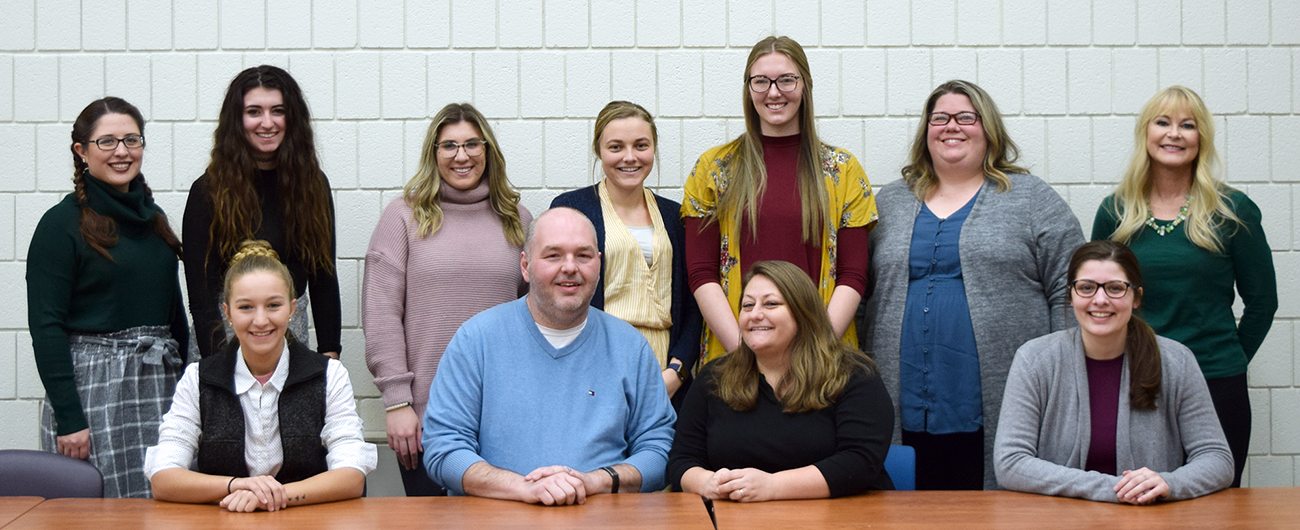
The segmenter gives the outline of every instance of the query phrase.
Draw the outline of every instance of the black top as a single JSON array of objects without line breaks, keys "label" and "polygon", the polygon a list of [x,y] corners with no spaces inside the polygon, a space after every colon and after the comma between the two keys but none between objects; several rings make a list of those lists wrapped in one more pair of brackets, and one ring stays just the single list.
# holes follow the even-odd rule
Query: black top
[{"label": "black top", "polygon": [[[703,320],[689,286],[685,261],[685,248],[684,227],[680,215],[681,205],[674,201],[655,195],[656,202],[672,246],[673,260],[670,316],[672,320],[668,356],[681,361],[686,370],[690,371],[700,356],[699,342],[702,330]],[[551,202],[551,207],[569,207],[580,211],[592,221],[596,231],[598,251],[604,254],[606,237],[601,204],[596,185],[562,193]],[[590,306],[603,310],[604,296],[604,269],[602,265],[598,282]]]},{"label": "black top", "polygon": [[856,371],[834,404],[821,410],[796,414],[785,413],[771,386],[760,377],[759,395],[754,410],[740,413],[712,394],[713,370],[709,364],[702,369],[680,412],[666,473],[674,489],[680,492],[682,475],[697,465],[707,470],[753,468],[771,473],[815,465],[827,482],[831,498],[851,495],[868,490],[893,490],[894,486],[884,468],[894,423],[894,406],[878,375]]},{"label": "black top", "polygon": [[[193,317],[197,343],[202,356],[207,357],[221,351],[219,346],[225,338],[220,307],[220,295],[229,263],[216,246],[210,246],[210,227],[213,217],[213,205],[209,191],[209,176],[205,173],[191,187],[184,214],[182,235],[186,278],[190,310]],[[261,208],[261,225],[255,229],[254,238],[268,241],[284,262],[293,277],[295,292],[300,295],[310,288],[311,311],[316,329],[316,350],[322,352],[340,352],[341,314],[338,281],[334,270],[322,268],[309,269],[296,245],[291,245],[285,234],[284,209],[277,184],[278,174],[275,170],[261,171],[255,185]],[[331,227],[330,262],[335,260],[336,238]],[[329,197],[329,215],[334,219],[334,206]]]},{"label": "black top", "polygon": [[178,277],[178,260],[172,248],[155,232],[156,215],[162,212],[144,190],[142,176],[133,180],[125,194],[95,178],[86,176],[85,187],[89,208],[116,221],[118,243],[107,249],[113,260],[107,259],[90,247],[80,233],[80,208],[73,193],[45,212],[36,228],[29,247],[26,272],[28,305],[28,320],[36,364],[54,414],[58,436],[88,428],[77,390],[68,335],[109,333],[140,326],[169,326],[172,337],[180,343],[182,355],[189,337]]}]

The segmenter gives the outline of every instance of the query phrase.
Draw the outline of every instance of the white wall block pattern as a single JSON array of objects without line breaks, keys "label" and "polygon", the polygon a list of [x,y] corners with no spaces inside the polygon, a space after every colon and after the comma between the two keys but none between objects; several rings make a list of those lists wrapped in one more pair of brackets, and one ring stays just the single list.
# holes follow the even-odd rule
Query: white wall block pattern
[{"label": "white wall block pattern", "polygon": [[[310,105],[318,153],[331,183],[336,207],[344,355],[369,435],[383,437],[382,405],[365,366],[359,315],[364,253],[379,215],[415,172],[431,117],[450,102],[470,102],[487,115],[523,204],[537,215],[557,194],[603,177],[590,149],[593,117],[611,98],[638,102],[656,116],[659,138],[657,165],[645,184],[663,195],[680,201],[683,184],[702,151],[733,139],[744,129],[744,62],[753,43],[768,35],[789,35],[804,45],[811,65],[820,136],[856,155],[876,187],[899,179],[929,91],[953,77],[977,82],[993,96],[1022,155],[1018,162],[1055,186],[1089,233],[1098,203],[1112,191],[1131,154],[1136,114],[1158,89],[1180,83],[1201,93],[1214,115],[1225,181],[1249,194],[1260,207],[1278,275],[1280,306],[1273,329],[1248,371],[1254,428],[1246,483],[1253,486],[1300,484],[1300,213],[1300,167],[1292,159],[1300,134],[1300,6],[1297,0],[502,0],[314,0],[307,2],[244,0],[10,0],[0,18],[0,153],[8,162],[0,177],[0,283],[22,286],[32,231],[42,214],[72,189],[68,130],[86,103],[108,94],[136,103],[148,120],[143,171],[174,226],[182,219],[189,186],[206,169],[222,98],[231,79],[244,68],[268,63],[286,68],[298,81]],[[38,410],[44,391],[35,370],[23,286],[0,311],[0,414],[14,426],[0,431],[0,448],[37,446]]]},{"label": "white wall block pattern", "polygon": [[6,5],[6,16],[0,18],[0,50],[16,51],[23,50],[30,50],[35,47],[35,1],[15,1]]},{"label": "white wall block pattern", "polygon": [[401,48],[404,44],[404,31],[406,2],[402,0],[372,0],[365,3],[364,8],[358,10],[359,45],[368,48]]},{"label": "white wall block pattern", "polygon": [[621,0],[592,0],[590,6],[590,18],[591,26],[590,35],[592,47],[613,48],[633,47],[636,43],[636,21],[634,15],[635,3]]}]

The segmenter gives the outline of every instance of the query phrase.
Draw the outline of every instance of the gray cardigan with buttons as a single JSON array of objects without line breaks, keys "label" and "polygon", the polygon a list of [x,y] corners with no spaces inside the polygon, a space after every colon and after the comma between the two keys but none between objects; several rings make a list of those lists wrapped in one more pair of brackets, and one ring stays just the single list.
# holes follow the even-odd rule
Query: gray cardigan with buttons
[{"label": "gray cardigan with buttons", "polygon": [[[1118,502],[1114,488],[1120,477],[1083,469],[1089,453],[1091,416],[1084,348],[1078,327],[1032,340],[1019,349],[1009,373],[995,448],[996,472],[999,484],[1006,489],[1034,493]],[[1134,410],[1129,403],[1129,359],[1123,361],[1116,432],[1116,467],[1122,471],[1146,467],[1162,476],[1170,488],[1168,501],[1194,498],[1226,488],[1234,477],[1233,459],[1223,433],[1204,378],[1192,352],[1176,341],[1158,336],[1162,375],[1156,410]]]},{"label": "gray cardigan with buttons", "polygon": [[[986,179],[964,224],[959,239],[959,252],[979,360],[984,423],[985,489],[996,489],[992,453],[1005,381],[1016,349],[1030,339],[1076,324],[1066,296],[1068,264],[1073,251],[1085,242],[1078,220],[1063,199],[1046,182],[1029,174],[1009,174],[1010,190],[1000,192],[994,182]],[[897,407],[899,402],[899,360],[902,326],[909,279],[909,257],[913,227],[922,204],[901,178],[884,186],[876,198],[880,219],[870,236],[870,294],[865,303],[865,320],[862,349],[873,357]],[[896,425],[894,443],[901,439]]]}]

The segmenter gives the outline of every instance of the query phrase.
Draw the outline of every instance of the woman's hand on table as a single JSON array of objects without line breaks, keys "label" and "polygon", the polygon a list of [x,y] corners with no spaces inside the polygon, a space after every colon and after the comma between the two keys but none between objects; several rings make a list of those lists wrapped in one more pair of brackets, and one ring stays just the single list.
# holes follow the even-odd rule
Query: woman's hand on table
[{"label": "woman's hand on table", "polygon": [[[221,506],[232,511],[241,511],[250,512],[259,508],[271,511],[286,508],[288,503],[288,496],[283,485],[271,476],[264,475],[254,477],[236,478],[228,485],[231,492],[221,502]],[[256,504],[251,503],[256,500]]]},{"label": "woman's hand on table", "polygon": [[1122,473],[1122,477],[1114,487],[1120,502],[1138,505],[1150,504],[1161,498],[1168,496],[1170,489],[1163,477],[1155,472],[1144,467],[1137,470],[1127,470]]},{"label": "woman's hand on table", "polygon": [[711,480],[718,482],[717,491],[722,494],[722,498],[738,502],[759,502],[772,500],[777,498],[778,481],[772,474],[753,468],[745,468],[733,470],[720,469]]}]

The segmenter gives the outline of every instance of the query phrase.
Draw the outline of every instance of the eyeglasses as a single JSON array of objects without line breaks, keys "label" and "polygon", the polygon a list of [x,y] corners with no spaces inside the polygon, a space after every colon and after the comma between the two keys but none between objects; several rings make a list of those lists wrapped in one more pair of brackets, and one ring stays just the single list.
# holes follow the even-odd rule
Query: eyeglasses
[{"label": "eyeglasses", "polygon": [[758,75],[748,77],[748,84],[751,91],[758,93],[764,93],[768,92],[774,82],[780,92],[790,92],[795,90],[798,86],[801,77],[796,75],[783,75],[774,80],[765,76]]},{"label": "eyeglasses", "polygon": [[93,140],[93,142],[100,150],[107,151],[112,151],[116,149],[119,142],[123,144],[129,149],[136,149],[144,147],[145,143],[144,137],[140,135],[129,135],[123,138],[106,137]]},{"label": "eyeglasses", "polygon": [[445,141],[437,144],[437,150],[439,155],[444,158],[455,158],[462,147],[468,157],[478,156],[484,154],[484,148],[487,142],[476,138],[472,138],[462,143],[458,143],[451,141]]},{"label": "eyeglasses", "polygon": [[929,125],[936,126],[940,126],[948,124],[951,119],[955,119],[958,125],[973,125],[977,123],[980,118],[979,114],[973,111],[965,111],[954,114],[942,112],[933,112],[929,115],[928,120]]},{"label": "eyeglasses", "polygon": [[1070,282],[1070,286],[1076,294],[1085,297],[1091,297],[1095,295],[1099,288],[1102,288],[1109,298],[1123,298],[1128,292],[1130,288],[1135,287],[1131,283],[1119,280],[1114,280],[1101,284],[1091,280],[1081,279]]}]

